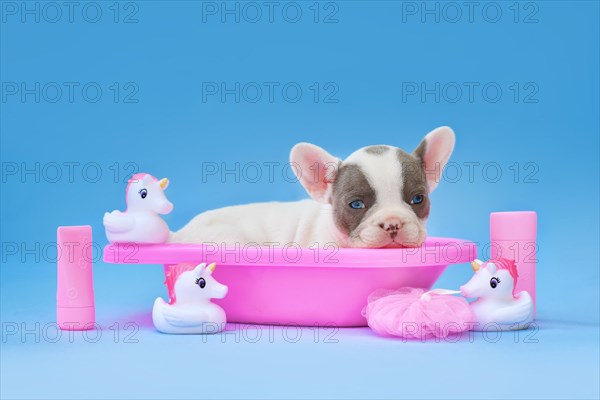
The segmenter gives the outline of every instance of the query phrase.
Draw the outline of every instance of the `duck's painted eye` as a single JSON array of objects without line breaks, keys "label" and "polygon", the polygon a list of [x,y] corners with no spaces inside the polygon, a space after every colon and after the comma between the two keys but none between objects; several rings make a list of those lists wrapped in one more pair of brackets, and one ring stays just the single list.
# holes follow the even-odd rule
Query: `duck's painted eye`
[{"label": "duck's painted eye", "polygon": [[350,203],[349,204],[350,207],[354,209],[362,209],[366,207],[363,201],[361,200],[355,199],[357,200],[354,200]]},{"label": "duck's painted eye", "polygon": [[147,189],[144,188],[140,190],[139,193],[142,199],[145,199],[147,195]]},{"label": "duck's painted eye", "polygon": [[492,277],[490,281],[490,285],[492,288],[496,288],[500,282],[500,280],[496,277]]},{"label": "duck's painted eye", "polygon": [[206,282],[204,278],[198,278],[197,280],[196,278],[196,283],[199,287],[203,289],[206,285]]},{"label": "duck's painted eye", "polygon": [[413,196],[410,202],[412,205],[416,205],[421,204],[424,200],[424,195],[420,194],[416,194],[418,195]]}]

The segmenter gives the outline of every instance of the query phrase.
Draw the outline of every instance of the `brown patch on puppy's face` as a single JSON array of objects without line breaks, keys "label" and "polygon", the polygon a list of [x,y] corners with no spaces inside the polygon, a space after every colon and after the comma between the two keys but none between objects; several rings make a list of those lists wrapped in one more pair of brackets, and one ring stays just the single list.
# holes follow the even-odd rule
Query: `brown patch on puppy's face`
[{"label": "brown patch on puppy's face", "polygon": [[[355,230],[360,224],[369,210],[376,203],[376,194],[359,166],[352,164],[345,164],[340,167],[333,185],[332,200],[335,222],[344,233],[349,234]],[[352,208],[351,203],[357,200],[362,201],[366,208]]]},{"label": "brown patch on puppy's face", "polygon": [[[428,218],[430,210],[429,191],[424,168],[423,162],[415,151],[413,155],[407,153],[401,149],[397,149],[398,159],[402,166],[403,174],[402,197],[405,203],[411,206],[413,210],[419,219],[424,219]],[[423,196],[423,202],[414,205],[413,199],[417,196]]]}]

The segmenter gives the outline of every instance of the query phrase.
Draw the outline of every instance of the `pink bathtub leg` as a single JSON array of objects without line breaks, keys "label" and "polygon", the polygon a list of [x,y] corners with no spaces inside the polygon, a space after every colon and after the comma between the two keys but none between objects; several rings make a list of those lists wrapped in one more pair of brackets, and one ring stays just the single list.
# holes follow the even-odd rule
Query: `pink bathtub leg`
[{"label": "pink bathtub leg", "polygon": [[525,290],[529,293],[533,300],[535,308],[536,302],[536,267],[537,261],[536,257],[537,247],[537,213],[532,211],[521,211],[517,212],[495,212],[490,214],[490,232],[491,252],[492,258],[500,257],[504,257],[515,260],[518,268],[518,278],[515,290],[515,293]]},{"label": "pink bathtub leg", "polygon": [[88,330],[95,328],[95,312],[92,267],[92,230],[90,226],[62,226],[57,229],[57,323],[62,330]]}]

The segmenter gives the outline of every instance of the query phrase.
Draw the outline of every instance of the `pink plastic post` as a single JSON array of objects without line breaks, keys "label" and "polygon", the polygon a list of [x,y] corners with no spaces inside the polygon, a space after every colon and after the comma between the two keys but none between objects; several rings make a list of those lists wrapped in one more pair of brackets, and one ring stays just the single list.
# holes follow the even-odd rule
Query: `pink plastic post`
[{"label": "pink plastic post", "polygon": [[64,226],[57,229],[57,323],[62,330],[84,330],[93,329],[95,324],[95,312],[92,267],[92,230],[90,226]]},{"label": "pink plastic post", "polygon": [[531,295],[535,307],[536,301],[536,260],[537,246],[536,242],[537,230],[537,216],[536,212],[530,211],[523,211],[521,212],[499,212],[491,213],[490,218],[490,228],[491,254],[492,258],[503,257],[515,260],[518,271],[518,278],[515,293],[525,290]]}]

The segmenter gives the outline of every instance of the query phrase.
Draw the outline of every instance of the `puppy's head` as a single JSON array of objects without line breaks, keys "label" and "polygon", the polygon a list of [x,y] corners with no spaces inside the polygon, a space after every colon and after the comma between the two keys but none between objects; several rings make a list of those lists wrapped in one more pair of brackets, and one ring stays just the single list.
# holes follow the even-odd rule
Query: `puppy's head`
[{"label": "puppy's head", "polygon": [[351,247],[419,247],[426,238],[426,223],[430,209],[429,195],[439,183],[442,171],[452,152],[455,140],[454,132],[449,127],[440,127],[429,133],[411,154],[397,147],[381,145],[364,147],[356,151],[343,161],[331,155],[318,146],[306,143],[297,144],[291,151],[290,160],[300,181],[312,198],[318,202],[331,204],[334,221],[338,229],[347,239],[347,245]]}]

